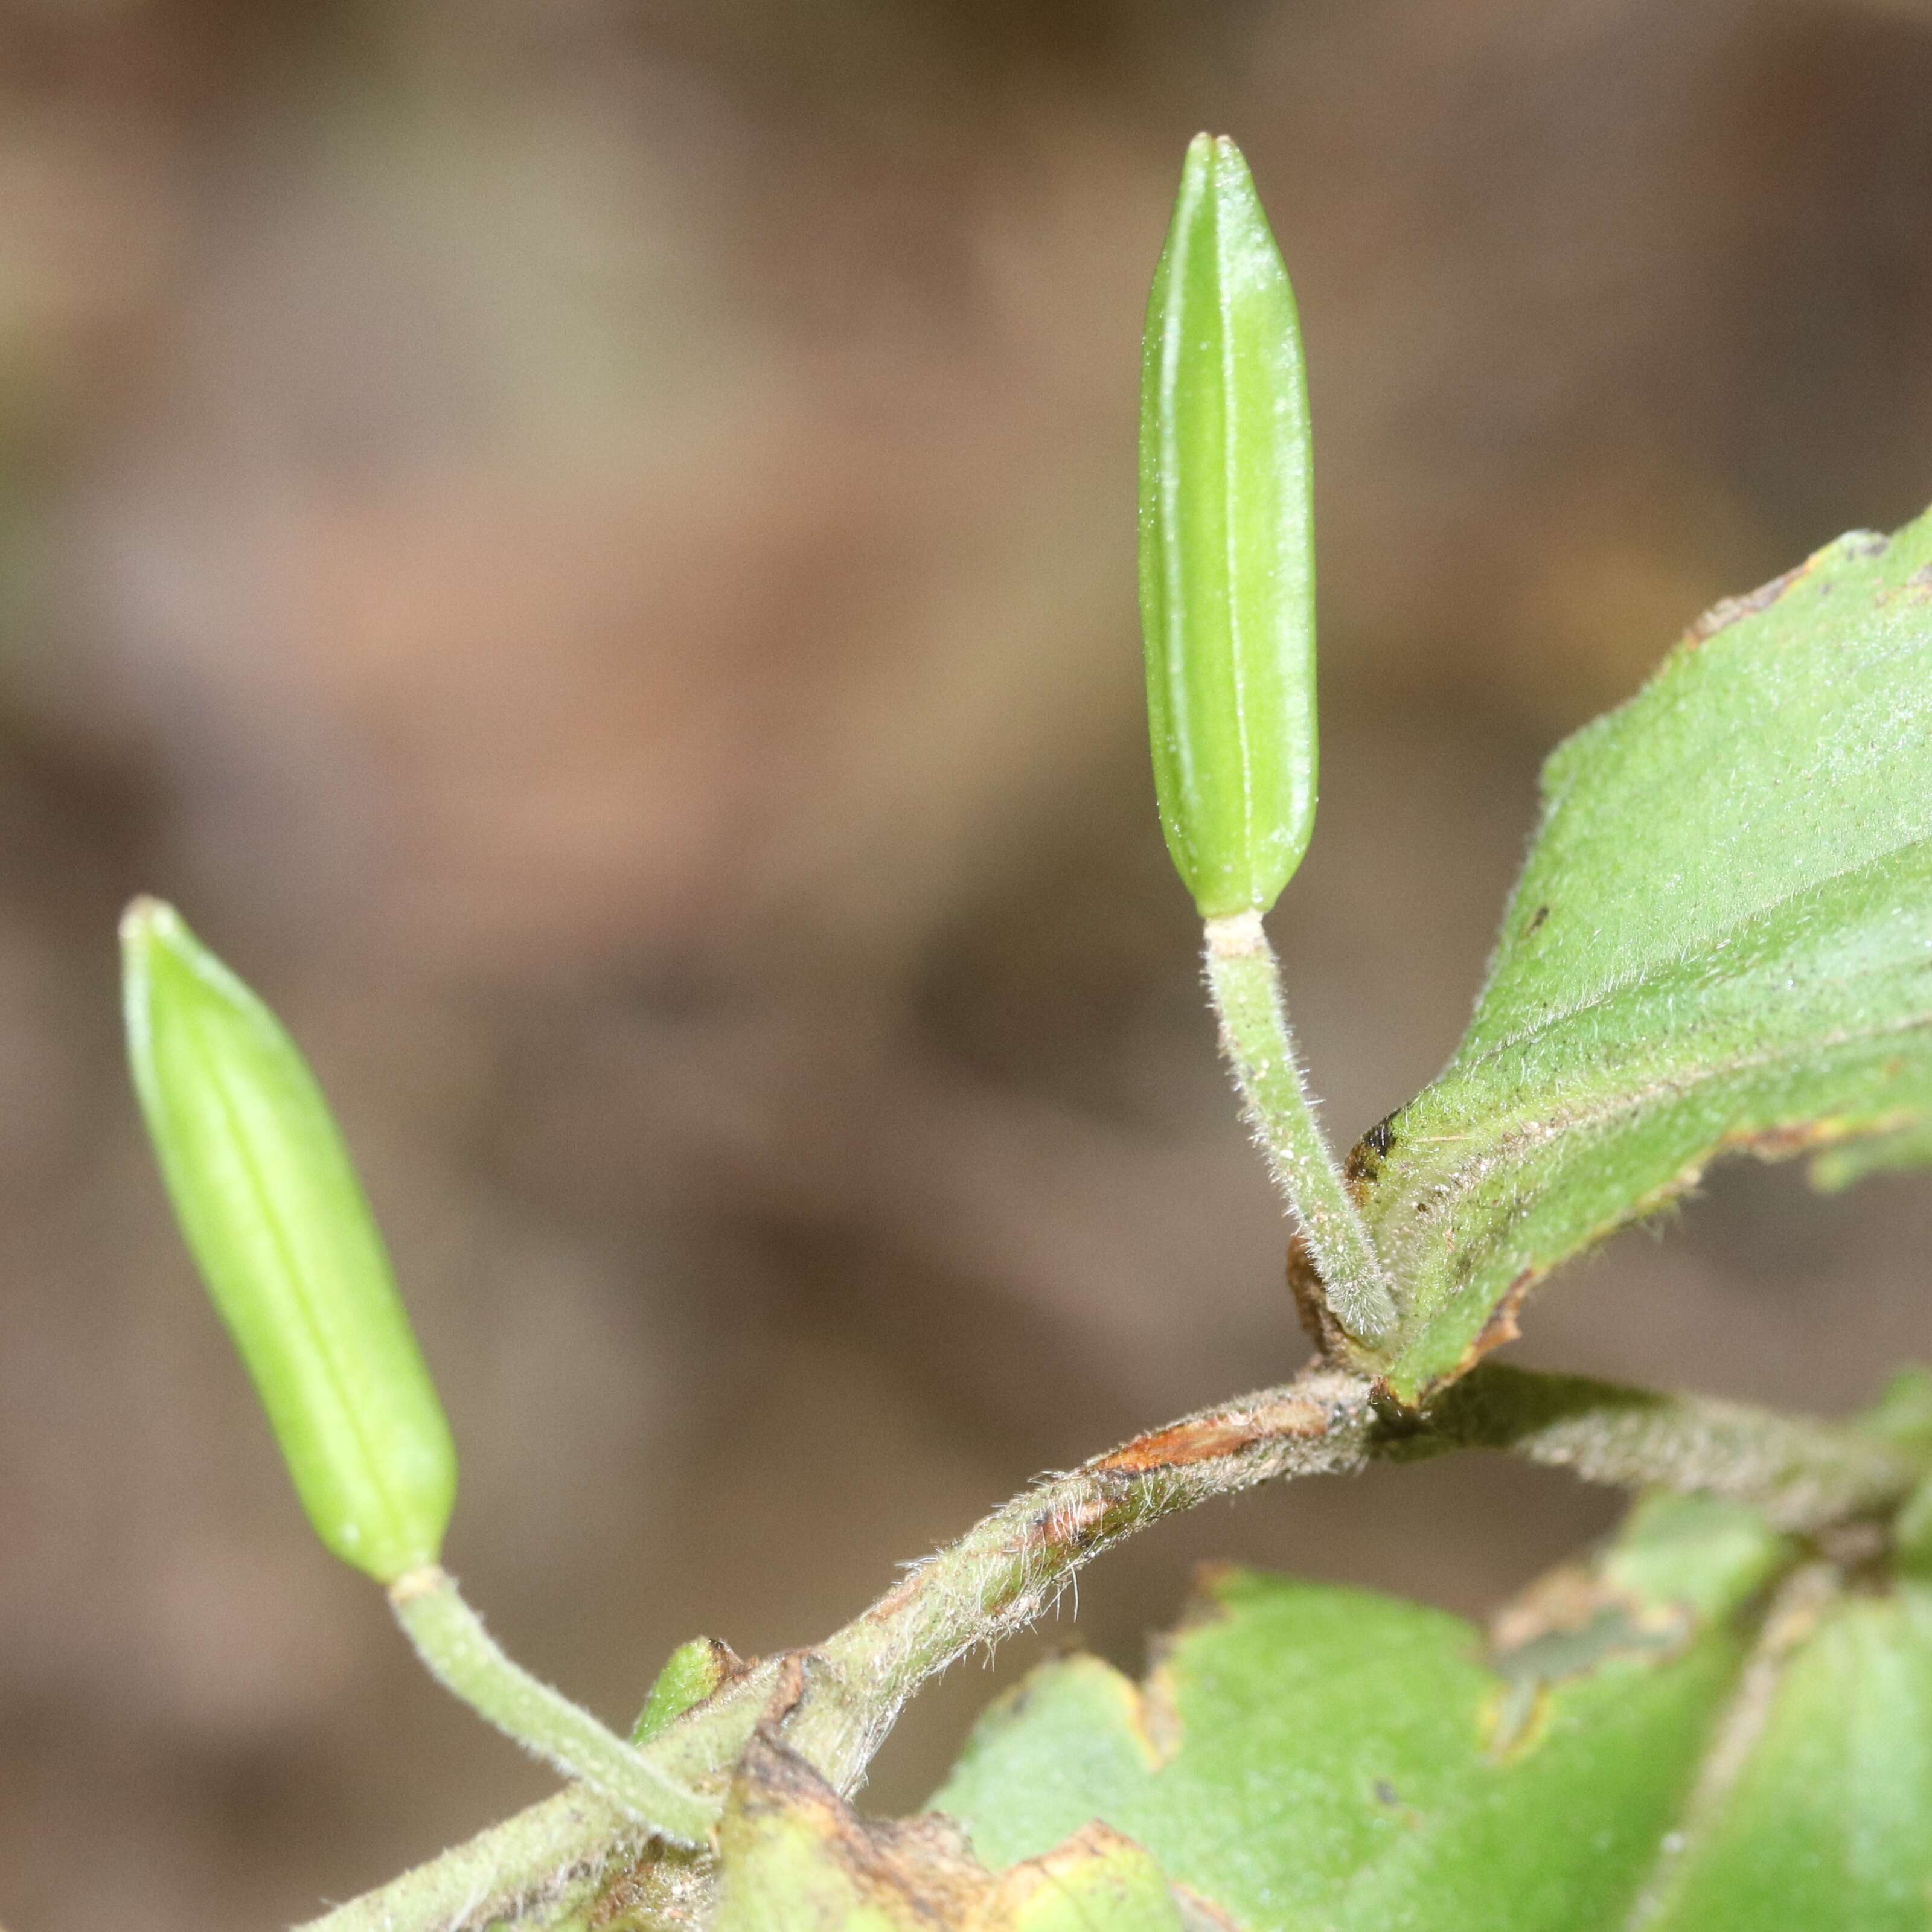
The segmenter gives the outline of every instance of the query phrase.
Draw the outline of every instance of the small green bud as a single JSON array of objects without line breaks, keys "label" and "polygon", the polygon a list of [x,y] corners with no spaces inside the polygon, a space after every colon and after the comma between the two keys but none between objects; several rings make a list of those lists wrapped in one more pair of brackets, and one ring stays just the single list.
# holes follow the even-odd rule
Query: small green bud
[{"label": "small green bud", "polygon": [[630,1742],[638,1748],[648,1743],[700,1703],[713,1695],[745,1668],[729,1648],[718,1640],[700,1636],[680,1644],[669,1656],[650,1689],[644,1708],[632,1729]]},{"label": "small green bud", "polygon": [[298,1049],[265,1005],[196,939],[172,907],[144,898],[130,905],[122,922],[124,1012],[133,1079],[180,1227],[212,1296],[243,1357],[314,1527],[333,1552],[386,1584],[436,1560],[455,1495],[456,1450],[434,1387],[411,1330],[375,1222],[322,1094]]},{"label": "small green bud", "polygon": [[1202,134],[1190,147],[1172,224],[1153,286],[1144,340],[1140,478],[1140,591],[1153,759],[1162,826],[1176,866],[1205,918],[1269,910],[1300,862],[1312,832],[1317,790],[1310,443],[1304,374],[1294,296],[1245,163],[1233,142]]}]

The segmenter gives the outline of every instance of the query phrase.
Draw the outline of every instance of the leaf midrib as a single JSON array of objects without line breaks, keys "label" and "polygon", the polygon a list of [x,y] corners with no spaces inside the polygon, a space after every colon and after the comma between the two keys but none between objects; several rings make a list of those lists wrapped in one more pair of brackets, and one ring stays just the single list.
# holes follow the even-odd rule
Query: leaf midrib
[{"label": "leaf midrib", "polygon": [[[1803,885],[1751,908],[1701,938],[1696,945],[1648,959],[1640,968],[1603,982],[1587,996],[1491,1043],[1466,1059],[1460,1054],[1450,1060],[1441,1078],[1467,1076],[1495,1058],[1618,1000],[1628,992],[1722,949],[1753,926],[1766,922],[1805,897],[1898,860],[1902,854],[1922,850],[1932,854],[1932,833],[1899,842],[1855,865],[1816,875]],[[1508,969],[1500,962],[1478,998],[1478,1015]],[[1516,904],[1528,895],[1520,893]]]}]

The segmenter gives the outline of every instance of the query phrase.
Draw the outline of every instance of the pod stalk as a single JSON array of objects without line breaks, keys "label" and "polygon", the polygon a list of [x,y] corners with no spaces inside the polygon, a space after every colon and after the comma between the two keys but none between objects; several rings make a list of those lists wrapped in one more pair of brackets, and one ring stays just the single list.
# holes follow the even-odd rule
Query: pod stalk
[{"label": "pod stalk", "polygon": [[1258,913],[1247,912],[1205,921],[1204,972],[1220,1028],[1221,1043],[1244,1100],[1246,1118],[1280,1190],[1307,1236],[1334,1319],[1352,1339],[1372,1346],[1394,1330],[1397,1312],[1391,1284],[1318,1121],[1304,1082],[1280,986],[1277,962]]},{"label": "pod stalk", "polygon": [[441,1566],[430,1564],[398,1578],[388,1590],[392,1610],[426,1667],[443,1686],[530,1752],[570,1777],[580,1780],[660,1838],[688,1849],[705,1843],[718,1807],[668,1776],[586,1712],[512,1660],[497,1644]]}]

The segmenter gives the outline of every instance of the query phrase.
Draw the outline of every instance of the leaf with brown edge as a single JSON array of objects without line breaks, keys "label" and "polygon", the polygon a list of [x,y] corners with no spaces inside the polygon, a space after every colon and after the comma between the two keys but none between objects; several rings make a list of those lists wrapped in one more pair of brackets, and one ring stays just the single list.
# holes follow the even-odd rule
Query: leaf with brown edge
[{"label": "leaf with brown edge", "polygon": [[964,1925],[981,1907],[993,1883],[959,1832],[937,1820],[875,1826],[859,1818],[804,1760],[787,1748],[772,1726],[760,1725],[745,1753],[719,1833],[720,1876],[713,1932],[928,1932],[932,1925]]},{"label": "leaf with brown edge", "polygon": [[1210,1573],[1195,1615],[1163,1646],[1144,1685],[1092,1658],[1044,1666],[988,1714],[934,1805],[963,1822],[981,1858],[1018,1868],[1097,1819],[1156,1858],[1190,1924],[1227,1923],[1248,1932],[1611,1932],[1621,1927],[1737,1687],[1750,1646],[1750,1603],[1792,1556],[1790,1546],[1744,1511],[1706,1499],[1672,1498],[1646,1504],[1622,1537],[1588,1563],[1558,1574],[1484,1634],[1452,1616],[1366,1593],[1227,1570]]},{"label": "leaf with brown edge", "polygon": [[1107,1826],[1090,1822],[1052,1849],[995,1876],[978,1862],[958,1825],[937,1814],[895,1822],[861,1819],[769,1724],[760,1727],[742,1762],[719,1838],[720,1876],[713,1932],[1187,1932],[1216,1924],[1216,1915],[1195,1900],[1184,1908],[1148,1852]]},{"label": "leaf with brown edge", "polygon": [[1211,1908],[1186,1915],[1149,1852],[1106,1826],[1096,1822],[1084,1827],[1054,1850],[1015,1867],[998,1880],[984,1916],[973,1932],[1185,1932],[1190,1916],[1196,1925],[1212,1922]]},{"label": "leaf with brown edge", "polygon": [[1714,1754],[1680,1829],[1666,1841],[1633,1924],[1636,1932],[1753,1932],[1774,1924],[1783,1932],[1921,1932],[1932,1920],[1932,1590],[1909,1583],[1884,1594],[1836,1593],[1801,1607],[1808,1616],[1757,1677],[1758,1697],[1738,1708],[1734,1749]]},{"label": "leaf with brown edge", "polygon": [[1729,1152],[1777,1160],[1814,1152],[1823,1181],[1840,1184],[1870,1166],[1932,1160],[1932,602],[1917,592],[1932,566],[1932,514],[1886,540],[1863,532],[1838,539],[1795,571],[1695,625],[1642,692],[1565,742],[1544,767],[1542,819],[1470,1028],[1442,1075],[1358,1145],[1348,1173],[1372,1237],[1396,1282],[1401,1316],[1394,1335],[1372,1348],[1331,1334],[1328,1345],[1412,1405],[1514,1336],[1523,1299],[1553,1268],[1690,1189],[1709,1162]]}]

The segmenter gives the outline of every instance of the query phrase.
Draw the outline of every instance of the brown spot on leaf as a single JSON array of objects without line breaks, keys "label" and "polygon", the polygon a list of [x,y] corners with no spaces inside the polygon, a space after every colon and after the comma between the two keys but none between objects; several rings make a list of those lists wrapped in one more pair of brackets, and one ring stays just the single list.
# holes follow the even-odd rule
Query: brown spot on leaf
[{"label": "brown spot on leaf", "polygon": [[1179,1910],[1185,1932],[1244,1932],[1238,1922],[1225,1910],[1182,1882],[1170,1881],[1170,1888]]},{"label": "brown spot on leaf", "polygon": [[1532,1268],[1520,1273],[1506,1290],[1480,1330],[1452,1369],[1426,1382],[1417,1392],[1414,1402],[1402,1402],[1385,1381],[1377,1384],[1378,1398],[1397,1414],[1413,1414],[1426,1408],[1431,1401],[1472,1370],[1487,1354],[1520,1336],[1520,1316],[1525,1300],[1545,1271]]},{"label": "brown spot on leaf", "polygon": [[[1163,1893],[1172,1898],[1174,1892],[1147,1850],[1109,1826],[1096,1820],[1052,1851],[1014,1867],[1003,1876],[982,1918],[974,1922],[974,1932],[1010,1932],[1016,1926],[1070,1922],[1099,1928],[1119,1922],[1143,1923]],[[1193,1932],[1239,1932],[1234,1922],[1194,1895],[1194,1914],[1177,1898],[1183,1923]]]},{"label": "brown spot on leaf", "polygon": [[1163,1644],[1140,1689],[1135,1712],[1136,1726],[1150,1768],[1156,1770],[1173,1761],[1180,1750],[1185,1730],[1177,1700],[1170,1654],[1171,1644]]},{"label": "brown spot on leaf", "polygon": [[1490,1632],[1492,1656],[1500,1665],[1554,1634],[1574,1634],[1588,1628],[1604,1605],[1622,1600],[1606,1588],[1593,1570],[1581,1564],[1568,1564],[1540,1575],[1493,1615]]},{"label": "brown spot on leaf", "polygon": [[1550,916],[1550,908],[1547,904],[1538,907],[1525,928],[1526,935],[1534,933],[1545,923]]},{"label": "brown spot on leaf", "polygon": [[1487,1749],[1492,1759],[1516,1756],[1536,1742],[1553,1688],[1590,1675],[1610,1659],[1639,1656],[1659,1660],[1679,1654],[1694,1632],[1694,1619],[1682,1605],[1647,1606],[1607,1583],[1595,1570],[1573,1564],[1546,1574],[1498,1614],[1492,1626],[1491,1663],[1502,1682],[1486,1708]]},{"label": "brown spot on leaf", "polygon": [[1523,1305],[1538,1276],[1535,1270],[1525,1270],[1515,1278],[1496,1306],[1459,1365],[1457,1373],[1463,1373],[1490,1352],[1520,1337],[1520,1316]]},{"label": "brown spot on leaf", "polygon": [[1726,1136],[1722,1145],[1727,1150],[1748,1150],[1769,1161],[1788,1158],[1843,1136],[1841,1131],[1834,1131],[1830,1121],[1817,1121],[1739,1132]]},{"label": "brown spot on leaf", "polygon": [[1815,556],[1750,592],[1720,600],[1694,621],[1684,634],[1684,644],[1694,647],[1737,622],[1768,608],[1816,566]]},{"label": "brown spot on leaf", "polygon": [[964,1926],[975,1922],[994,1884],[992,1876],[975,1858],[963,1830],[953,1821],[934,1814],[898,1822],[862,1820],[835,1792],[809,1762],[790,1749],[768,1721],[756,1729],[742,1759],[720,1838],[727,1884],[754,1871],[758,1841],[777,1832],[801,1834],[814,1842],[818,1855],[844,1876],[853,1892],[895,1925]]},{"label": "brown spot on leaf", "polygon": [[[1819,550],[1798,566],[1747,594],[1721,599],[1688,627],[1682,643],[1692,649],[1734,623],[1770,608],[1798,582],[1813,573],[1826,558],[1867,560],[1884,554],[1891,540],[1880,532],[1854,530]],[[1820,595],[1829,594],[1834,586],[1829,579],[1820,586]]]},{"label": "brown spot on leaf", "polygon": [[[755,1731],[741,1762],[720,1833],[719,1913],[741,1924],[783,1924],[799,1932],[832,1932],[860,1920],[898,1932],[1014,1932],[1018,1928],[1066,1922],[1068,1906],[1082,1923],[1142,1922],[1172,1892],[1151,1854],[1107,1824],[1094,1820],[1053,1850],[995,1875],[979,1862],[962,1827],[934,1813],[896,1822],[861,1819],[769,1724]],[[1231,1922],[1209,1912],[1183,1918],[1198,1932],[1234,1932]]]},{"label": "brown spot on leaf", "polygon": [[1904,1108],[1855,1119],[1835,1116],[1752,1130],[1741,1130],[1726,1136],[1719,1144],[1719,1153],[1746,1152],[1767,1161],[1781,1160],[1846,1141],[1891,1132],[1916,1123],[1917,1110]]},{"label": "brown spot on leaf", "polygon": [[1150,1768],[1156,1769],[1172,1760],[1181,1748],[1184,1729],[1179,1708],[1175,1658],[1184,1640],[1229,1616],[1226,1587],[1244,1574],[1241,1566],[1226,1562],[1207,1562],[1196,1565],[1181,1613],[1174,1625],[1151,1642],[1150,1669],[1137,1689],[1131,1722],[1144,1749]]},{"label": "brown spot on leaf", "polygon": [[1166,1635],[1156,1641],[1156,1656],[1163,1654],[1172,1640],[1226,1620],[1229,1614],[1226,1590],[1247,1574],[1244,1565],[1227,1559],[1207,1559],[1195,1564],[1190,1577],[1188,1591],[1180,1614]]}]

